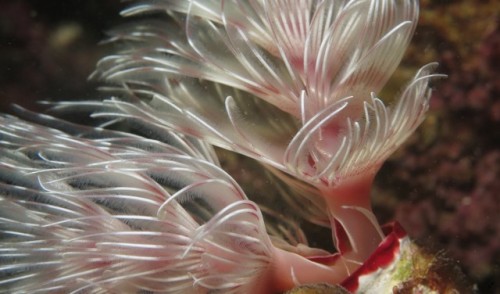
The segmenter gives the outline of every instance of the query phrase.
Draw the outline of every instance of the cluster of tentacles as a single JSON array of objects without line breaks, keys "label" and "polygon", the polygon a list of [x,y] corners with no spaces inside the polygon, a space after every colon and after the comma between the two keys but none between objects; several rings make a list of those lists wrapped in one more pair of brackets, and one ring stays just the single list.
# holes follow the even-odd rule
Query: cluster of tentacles
[{"label": "cluster of tentacles", "polygon": [[[99,127],[82,126],[51,117],[18,110],[28,121],[6,115],[0,116],[0,288],[13,292],[54,292],[91,293],[125,292],[204,293],[214,290],[239,293],[254,293],[284,291],[305,283],[340,283],[354,291],[358,286],[353,280],[353,274],[370,272],[363,264],[382,251],[395,258],[402,233],[398,228],[385,235],[370,208],[370,189],[375,174],[385,160],[408,138],[421,122],[428,107],[433,64],[422,67],[389,107],[377,96],[398,65],[413,34],[418,16],[418,1],[372,0],[331,1],[309,0],[283,1],[247,0],[145,0],[123,11],[124,16],[138,16],[135,21],[111,31],[109,41],[121,44],[122,50],[101,60],[93,77],[106,83],[102,90],[111,92],[108,100],[58,103],[51,110],[58,112],[88,111],[103,124]],[[261,207],[247,197],[242,189],[220,166],[213,146],[243,154],[264,164],[289,192],[282,194],[283,201],[301,209],[289,212],[295,217],[330,229],[338,252],[332,253],[302,244],[307,241],[272,233],[271,225],[264,223]],[[275,226],[290,221],[284,215]]]}]

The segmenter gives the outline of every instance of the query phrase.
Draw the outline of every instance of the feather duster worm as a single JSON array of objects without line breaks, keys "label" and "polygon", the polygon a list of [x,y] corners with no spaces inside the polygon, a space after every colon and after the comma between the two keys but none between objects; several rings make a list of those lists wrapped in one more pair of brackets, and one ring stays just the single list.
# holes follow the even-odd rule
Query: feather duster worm
[{"label": "feather duster worm", "polygon": [[77,132],[79,136],[73,136],[63,131],[27,122],[11,116],[0,116],[0,131],[2,159],[0,166],[1,208],[0,230],[3,236],[1,247],[0,285],[5,292],[40,293],[107,293],[111,292],[134,293],[141,290],[164,293],[191,293],[195,291],[222,290],[228,293],[276,290],[283,290],[291,286],[286,274],[291,263],[304,269],[307,280],[320,281],[336,276],[333,270],[272,246],[270,239],[266,232],[259,207],[247,199],[243,191],[218,165],[210,146],[200,141],[170,132],[163,133],[163,138],[170,138],[168,144],[125,133],[76,126],[47,117],[39,116],[41,121]]},{"label": "feather duster worm", "polygon": [[383,238],[375,218],[371,212],[369,192],[375,173],[384,161],[419,125],[427,109],[430,92],[427,85],[432,76],[433,64],[423,67],[404,90],[393,107],[389,108],[376,96],[398,65],[413,33],[418,16],[418,1],[280,1],[269,3],[264,1],[145,1],[122,12],[126,16],[144,13],[168,14],[168,20],[145,21],[130,27],[112,32],[112,40],[124,40],[129,46],[124,52],[104,58],[99,64],[94,77],[119,85],[116,89],[129,98],[106,101],[110,109],[95,115],[121,119],[130,118],[192,135],[213,144],[254,158],[316,187],[328,207],[327,214],[334,229],[337,248],[349,262],[348,268],[354,269],[367,258]]},{"label": "feather duster worm", "polygon": [[[246,293],[286,291],[299,284],[325,282],[344,285],[353,292],[360,287],[359,277],[379,270],[398,258],[405,233],[397,227],[384,235],[371,209],[369,193],[374,176],[384,161],[420,124],[428,107],[429,87],[434,64],[423,66],[389,108],[377,95],[398,65],[414,31],[418,15],[418,1],[371,0],[317,1],[162,0],[139,2],[124,11],[125,16],[152,14],[110,32],[110,41],[123,43],[125,49],[101,60],[93,77],[106,82],[105,89],[117,95],[107,100],[57,104],[54,110],[93,109],[94,117],[107,119],[106,126],[119,122],[156,133],[157,140],[122,132],[73,125],[45,116],[32,116],[38,124],[3,115],[0,129],[1,161],[1,232],[5,236],[1,246],[0,286],[13,292],[151,292],[184,293],[216,291]],[[219,167],[212,145],[246,155],[263,163],[292,191],[287,201],[300,207],[305,198],[312,207],[302,208],[296,213],[315,223],[330,227],[338,253],[330,254],[311,248],[287,251],[286,241],[272,242],[266,231],[259,206],[248,199],[235,181]]]}]

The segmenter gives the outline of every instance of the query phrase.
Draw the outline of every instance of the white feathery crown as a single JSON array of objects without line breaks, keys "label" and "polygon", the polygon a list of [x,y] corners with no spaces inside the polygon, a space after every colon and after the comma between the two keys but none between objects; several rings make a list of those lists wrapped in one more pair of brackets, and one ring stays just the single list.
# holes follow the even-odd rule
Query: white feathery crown
[{"label": "white feathery crown", "polygon": [[[229,290],[252,279],[258,269],[269,263],[271,242],[265,231],[261,213],[257,205],[249,201],[239,186],[229,176],[207,157],[202,156],[194,146],[211,149],[200,142],[178,136],[168,144],[129,134],[90,128],[78,128],[79,136],[75,137],[58,130],[26,122],[12,116],[2,116],[0,120],[0,137],[2,142],[0,172],[0,230],[3,239],[0,248],[0,286],[8,292],[40,293],[61,292],[108,293],[112,291],[134,292],[140,289],[155,292],[185,292],[196,287]],[[235,267],[239,269],[223,273],[217,270],[216,266]],[[61,123],[54,119],[44,118],[46,125],[55,122],[61,128]],[[246,255],[252,255],[245,264],[236,263]],[[176,143],[182,143],[183,147],[175,148]]]},{"label": "white feathery crown", "polygon": [[145,1],[124,11],[126,16],[148,13],[168,13],[172,20],[145,21],[113,31],[111,39],[124,41],[128,46],[120,53],[106,57],[99,64],[94,76],[115,84],[129,99],[110,99],[111,111],[101,111],[100,116],[138,119],[202,138],[210,143],[254,158],[316,185],[334,186],[344,178],[377,168],[420,124],[427,109],[429,96],[428,83],[432,76],[433,64],[424,67],[414,77],[392,107],[387,107],[377,95],[397,67],[413,34],[418,16],[418,1],[385,1],[328,1],[299,0],[294,1]]}]

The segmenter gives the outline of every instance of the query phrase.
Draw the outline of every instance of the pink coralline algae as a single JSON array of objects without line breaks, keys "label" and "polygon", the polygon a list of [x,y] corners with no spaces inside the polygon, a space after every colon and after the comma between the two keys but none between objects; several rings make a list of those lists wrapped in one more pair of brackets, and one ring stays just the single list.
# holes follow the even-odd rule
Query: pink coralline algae
[{"label": "pink coralline algae", "polygon": [[[449,73],[449,77],[440,83],[439,91],[435,92],[431,101],[431,117],[436,123],[426,125],[417,142],[413,144],[386,166],[391,178],[385,178],[380,181],[382,186],[400,187],[413,192],[406,196],[396,208],[396,216],[413,237],[423,239],[431,237],[437,248],[447,248],[447,252],[458,260],[467,273],[477,281],[481,281],[480,287],[486,292],[491,293],[500,291],[498,264],[500,257],[500,204],[498,196],[500,189],[500,152],[498,144],[500,140],[500,79],[500,32],[498,25],[485,33],[483,39],[469,59],[460,62],[458,51],[452,48],[444,52],[440,58],[443,72]],[[440,139],[426,139],[426,135],[435,133]]]}]

